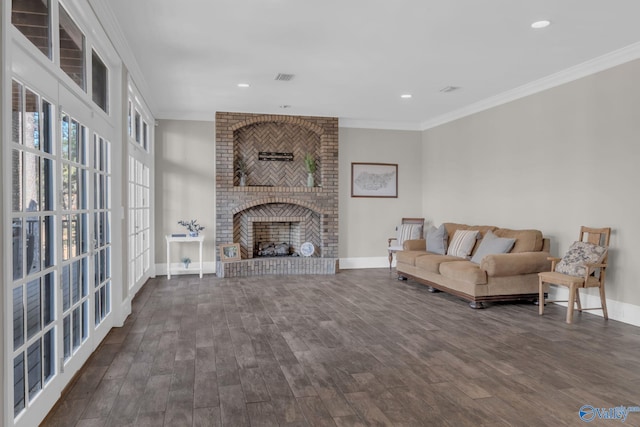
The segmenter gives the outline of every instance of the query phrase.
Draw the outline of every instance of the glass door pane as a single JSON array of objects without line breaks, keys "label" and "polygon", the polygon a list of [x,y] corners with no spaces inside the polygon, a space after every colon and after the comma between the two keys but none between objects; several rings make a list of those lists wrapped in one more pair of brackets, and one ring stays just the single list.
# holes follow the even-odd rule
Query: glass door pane
[{"label": "glass door pane", "polygon": [[111,146],[110,142],[94,133],[93,144],[94,154],[93,171],[95,195],[93,219],[94,235],[94,284],[93,288],[94,298],[94,322],[96,326],[101,324],[111,311],[111,233],[111,205],[110,200],[111,164],[110,160]]},{"label": "glass door pane", "polygon": [[60,208],[62,250],[61,259],[62,319],[62,331],[63,355],[65,362],[71,359],[88,337],[78,325],[87,324],[89,313],[84,309],[90,297],[88,292],[90,251],[87,219],[90,213],[87,202],[88,192],[88,183],[86,177],[90,168],[89,160],[88,128],[70,114],[63,112],[60,123],[61,134],[60,136],[62,157],[61,162],[61,210]]},{"label": "glass door pane", "polygon": [[52,338],[56,333],[55,286],[55,260],[56,228],[54,212],[56,208],[54,180],[56,165],[51,131],[52,105],[35,92],[14,79],[12,86],[11,193],[12,257],[12,300],[8,308],[12,311],[12,333],[9,360],[13,359],[13,371],[14,415],[18,416],[25,410],[53,377],[56,371],[53,355],[55,351],[55,342]]}]

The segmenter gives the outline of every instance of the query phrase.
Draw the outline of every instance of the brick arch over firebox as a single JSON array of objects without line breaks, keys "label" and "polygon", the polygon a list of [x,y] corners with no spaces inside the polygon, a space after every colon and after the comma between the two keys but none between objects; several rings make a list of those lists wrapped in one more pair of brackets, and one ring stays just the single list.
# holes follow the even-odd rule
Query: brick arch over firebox
[{"label": "brick arch over firebox", "polygon": [[251,208],[256,206],[274,203],[283,204],[288,204],[299,205],[313,211],[323,215],[327,212],[326,211],[314,203],[305,201],[290,197],[277,197],[271,196],[263,198],[249,201],[232,209],[231,212],[234,215],[240,212]]},{"label": "brick arch over firebox", "polygon": [[271,115],[260,115],[251,117],[230,126],[230,131],[235,131],[243,127],[259,123],[271,122],[276,123],[287,123],[297,125],[306,128],[320,136],[324,134],[324,129],[320,126],[309,121],[301,117],[297,116]]}]

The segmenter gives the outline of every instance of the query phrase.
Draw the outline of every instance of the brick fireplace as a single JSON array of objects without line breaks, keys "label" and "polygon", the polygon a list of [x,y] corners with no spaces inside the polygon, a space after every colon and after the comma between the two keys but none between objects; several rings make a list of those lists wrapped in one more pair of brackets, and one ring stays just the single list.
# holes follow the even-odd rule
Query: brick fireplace
[{"label": "brick fireplace", "polygon": [[[217,112],[216,117],[216,245],[227,243],[240,243],[241,261],[221,262],[217,253],[217,275],[227,277],[269,274],[334,274],[337,268],[338,234],[338,120],[334,118]],[[292,256],[280,257],[257,257],[257,245],[266,241],[277,242],[281,240],[289,245]],[[315,158],[316,170],[314,174],[315,187],[308,187],[304,158],[307,153]],[[247,164],[246,185],[242,186],[234,168],[240,158]],[[315,253],[309,257],[298,256],[302,242],[311,242],[315,247]]]}]

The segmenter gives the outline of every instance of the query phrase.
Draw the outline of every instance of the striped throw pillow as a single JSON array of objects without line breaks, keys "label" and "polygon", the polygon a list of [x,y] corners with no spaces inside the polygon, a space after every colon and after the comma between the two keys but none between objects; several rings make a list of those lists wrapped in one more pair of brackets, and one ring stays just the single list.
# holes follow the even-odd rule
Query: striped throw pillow
[{"label": "striped throw pillow", "polygon": [[402,224],[397,227],[397,244],[402,245],[405,240],[413,240],[422,238],[422,225],[418,224]]},{"label": "striped throw pillow", "polygon": [[468,259],[475,244],[479,231],[475,230],[456,230],[449,244],[447,251],[447,255],[459,257]]}]

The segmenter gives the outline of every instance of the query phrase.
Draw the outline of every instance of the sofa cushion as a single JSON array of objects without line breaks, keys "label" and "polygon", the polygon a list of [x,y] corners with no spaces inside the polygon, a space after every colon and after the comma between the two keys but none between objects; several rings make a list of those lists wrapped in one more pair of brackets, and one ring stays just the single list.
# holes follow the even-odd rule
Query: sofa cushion
[{"label": "sofa cushion", "polygon": [[608,250],[604,247],[587,242],[575,241],[564,256],[556,265],[555,272],[578,277],[584,277],[587,270],[585,266],[586,263],[601,263]]},{"label": "sofa cushion", "polygon": [[397,264],[404,264],[414,266],[416,265],[416,259],[419,257],[426,256],[427,252],[423,250],[411,251],[413,250],[404,250],[396,253]]},{"label": "sofa cushion", "polygon": [[447,255],[463,258],[468,258],[474,248],[479,232],[478,230],[456,230],[449,244],[447,251]]},{"label": "sofa cushion", "polygon": [[446,255],[432,254],[425,254],[427,255],[416,257],[414,266],[431,273],[438,274],[440,266],[443,262],[460,261],[460,258],[458,257]]},{"label": "sofa cushion", "polygon": [[446,254],[448,239],[447,231],[443,223],[439,228],[432,226],[427,230],[426,237],[426,243],[427,251],[429,252],[443,255]]},{"label": "sofa cushion", "polygon": [[543,247],[543,236],[541,231],[537,230],[515,230],[500,228],[494,231],[495,235],[502,238],[512,238],[516,239],[514,246],[511,250],[510,253],[530,252],[541,251]]},{"label": "sofa cushion", "polygon": [[457,261],[444,262],[440,264],[440,268],[439,270],[441,275],[448,278],[476,285],[480,285],[487,284],[487,276],[484,270],[480,269],[478,265],[468,261],[459,260]]},{"label": "sofa cushion", "polygon": [[508,253],[513,248],[516,238],[501,238],[496,236],[493,232],[489,230],[485,234],[480,243],[478,248],[472,257],[470,261],[479,265],[485,255],[501,253]]}]

